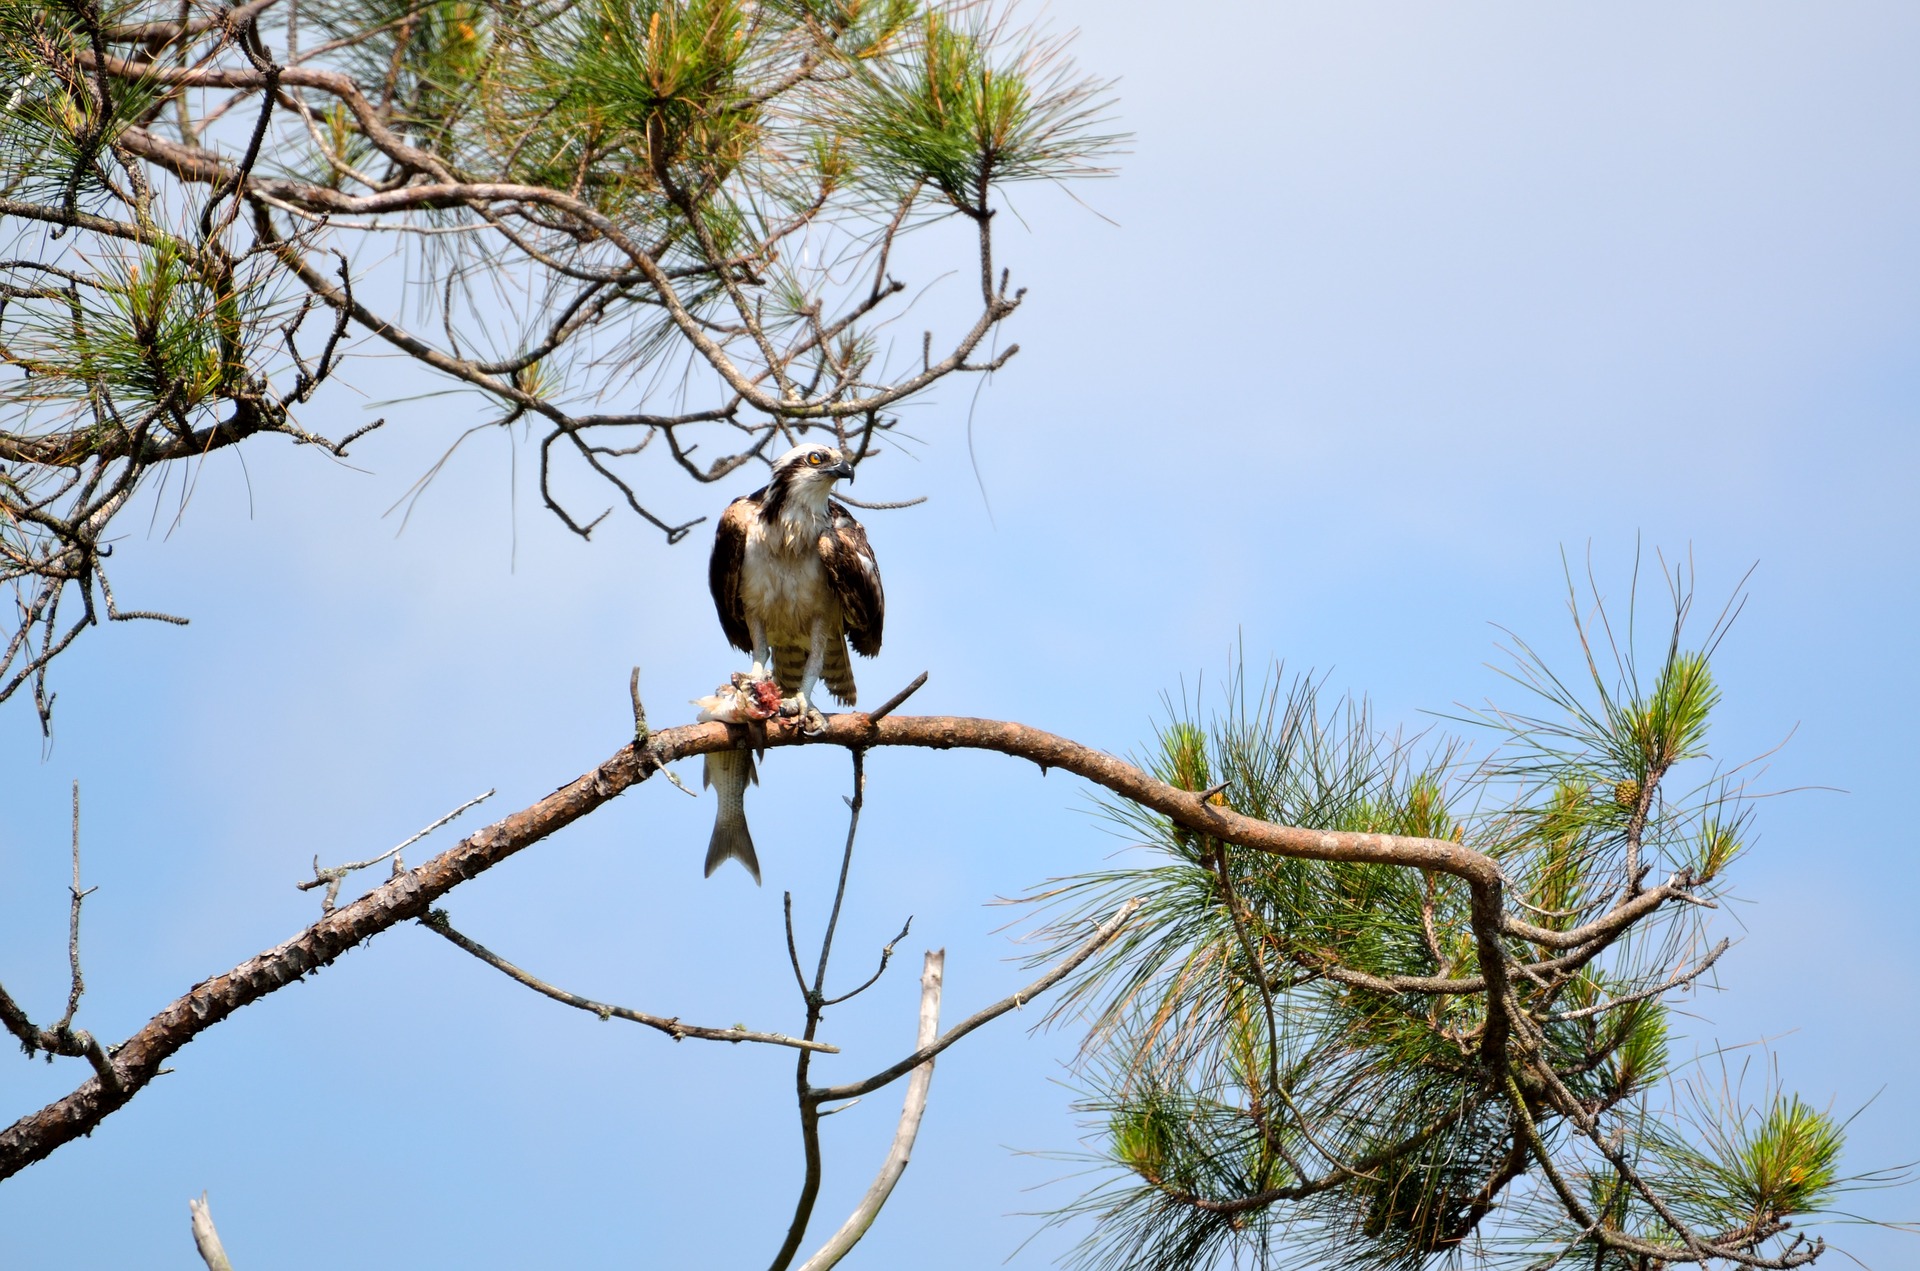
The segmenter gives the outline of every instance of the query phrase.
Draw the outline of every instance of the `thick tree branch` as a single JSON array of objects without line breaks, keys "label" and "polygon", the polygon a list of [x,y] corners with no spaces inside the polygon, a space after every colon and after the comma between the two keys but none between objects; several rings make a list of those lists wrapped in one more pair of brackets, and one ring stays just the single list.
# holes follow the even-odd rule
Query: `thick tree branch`
[{"label": "thick tree branch", "polygon": [[[280,945],[198,985],[160,1012],[115,1051],[110,1064],[120,1090],[98,1078],[0,1132],[0,1178],[7,1177],[89,1131],[138,1092],[182,1046],[232,1013],[330,963],[356,945],[404,921],[416,919],[455,887],[587,815],[667,764],[732,746],[725,724],[690,724],[652,732],[643,747],[625,746],[603,763],[538,802],[475,833],[436,857],[323,918]],[[828,717],[826,729],[810,737],[792,720],[771,721],[765,741],[769,749],[804,744],[868,748],[886,746],[993,751],[1077,774],[1188,829],[1254,849],[1302,859],[1374,863],[1440,871],[1466,880],[1473,894],[1475,927],[1490,999],[1504,1003],[1507,976],[1498,936],[1502,919],[1499,865],[1483,853],[1447,840],[1322,830],[1266,823],[1212,804],[1091,747],[1016,722],[941,716],[872,718],[855,713]],[[1491,1010],[1481,1045],[1496,1054],[1506,1035],[1505,1010]],[[1659,888],[1628,903],[1646,905]]]}]

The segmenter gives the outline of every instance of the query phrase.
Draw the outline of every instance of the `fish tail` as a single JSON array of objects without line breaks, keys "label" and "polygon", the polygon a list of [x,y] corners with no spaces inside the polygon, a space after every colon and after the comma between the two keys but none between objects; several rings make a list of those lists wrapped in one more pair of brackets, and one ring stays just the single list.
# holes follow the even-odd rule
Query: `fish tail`
[{"label": "fish tail", "polygon": [[759,885],[761,879],[759,865],[744,813],[744,792],[749,781],[758,781],[751,754],[744,751],[718,751],[706,755],[702,782],[716,791],[718,808],[705,862],[705,874],[710,877],[726,860],[739,860]]}]

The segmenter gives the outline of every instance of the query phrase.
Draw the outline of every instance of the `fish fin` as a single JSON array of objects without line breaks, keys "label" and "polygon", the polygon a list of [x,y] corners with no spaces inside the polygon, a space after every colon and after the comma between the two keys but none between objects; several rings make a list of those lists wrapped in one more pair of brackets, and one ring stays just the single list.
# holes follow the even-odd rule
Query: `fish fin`
[{"label": "fish fin", "polygon": [[708,878],[727,860],[738,860],[749,872],[758,886],[761,881],[760,867],[744,816],[735,818],[716,820],[705,861],[705,874]]}]

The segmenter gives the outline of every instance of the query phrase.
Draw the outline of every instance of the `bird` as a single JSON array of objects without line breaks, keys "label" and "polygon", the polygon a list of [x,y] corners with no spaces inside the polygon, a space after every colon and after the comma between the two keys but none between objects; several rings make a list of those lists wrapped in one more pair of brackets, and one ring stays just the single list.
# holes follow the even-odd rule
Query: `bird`
[{"label": "bird", "polygon": [[709,571],[710,588],[724,633],[733,646],[752,656],[751,677],[773,676],[788,695],[793,712],[805,715],[814,708],[813,693],[822,677],[833,697],[846,706],[856,702],[856,687],[847,648],[871,658],[880,651],[884,616],[884,595],[877,564],[863,526],[830,493],[836,480],[853,478],[854,466],[833,446],[816,444],[795,446],[774,462],[769,484],[731,502],[719,521]]},{"label": "bird", "polygon": [[[781,711],[799,715],[810,733],[826,726],[814,698],[820,681],[841,705],[854,705],[857,692],[848,649],[870,658],[880,652],[885,604],[879,569],[865,530],[844,505],[830,498],[835,481],[854,479],[854,466],[840,449],[824,444],[801,444],[775,459],[767,486],[732,501],[719,520],[709,567],[710,588],[721,627],[730,644],[752,657],[751,669],[732,683],[736,697],[758,683],[775,682],[784,694]],[[757,778],[750,767],[716,753],[708,755],[705,776],[722,804],[707,858],[708,876],[726,859],[742,859],[758,882],[759,874],[741,809],[746,783]],[[745,715],[747,706],[729,706],[722,693],[721,708]]]}]

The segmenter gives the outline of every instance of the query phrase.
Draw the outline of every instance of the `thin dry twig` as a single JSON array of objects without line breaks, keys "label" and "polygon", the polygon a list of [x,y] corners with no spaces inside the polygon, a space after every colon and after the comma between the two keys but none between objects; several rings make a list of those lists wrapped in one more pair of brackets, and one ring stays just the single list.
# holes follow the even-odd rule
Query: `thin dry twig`
[{"label": "thin dry twig", "polygon": [[401,854],[405,849],[458,817],[467,810],[491,797],[497,791],[490,789],[447,813],[394,847],[373,858],[322,869],[317,855],[313,859],[314,879],[295,883],[297,889],[305,891],[325,886],[322,909],[323,914],[332,912],[335,908],[342,881],[352,873],[389,860],[393,861],[391,876],[398,877],[405,871]]},{"label": "thin dry twig", "polygon": [[1126,902],[1072,954],[1025,987],[970,1016],[930,1043],[925,1043],[904,1059],[863,1080],[842,1085],[807,1089],[805,1098],[814,1103],[835,1102],[864,1095],[883,1087],[937,1055],[976,1029],[1012,1010],[1022,1008],[1070,974],[1114,938],[1144,902],[1140,897]]},{"label": "thin dry twig", "polygon": [[876,723],[890,714],[917,692],[928,681],[928,672],[923,671],[904,687],[871,712],[866,713],[865,718],[870,723]]},{"label": "thin dry twig", "polygon": [[80,855],[80,782],[76,779],[72,784],[72,810],[70,910],[69,935],[70,989],[65,1013],[55,1028],[56,1032],[67,1033],[76,1014],[85,988],[80,953],[80,923],[84,898],[96,888],[82,889]]},{"label": "thin dry twig", "polygon": [[654,1028],[679,1041],[688,1038],[738,1043],[749,1042],[786,1046],[808,1051],[839,1054],[839,1047],[818,1041],[736,1027],[718,1028],[689,1024],[676,1017],[663,1017],[600,1002],[571,993],[537,978],[454,929],[444,911],[435,908],[421,919],[422,924],[463,950],[521,984],[556,1001],[593,1014],[602,1019],[619,1018]]},{"label": "thin dry twig", "polygon": [[1552,1013],[1544,1017],[1546,1021],[1561,1022],[1594,1016],[1609,1010],[1662,995],[1676,988],[1689,984],[1707,971],[1731,945],[1731,939],[1722,938],[1697,965],[1677,973],[1663,982],[1643,989],[1582,1008]]}]

